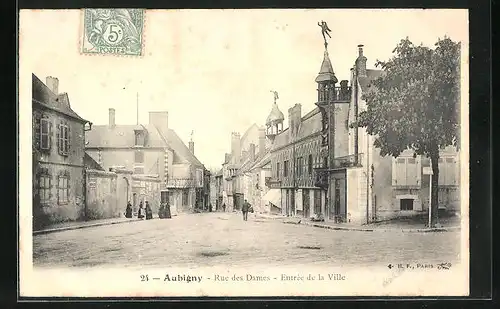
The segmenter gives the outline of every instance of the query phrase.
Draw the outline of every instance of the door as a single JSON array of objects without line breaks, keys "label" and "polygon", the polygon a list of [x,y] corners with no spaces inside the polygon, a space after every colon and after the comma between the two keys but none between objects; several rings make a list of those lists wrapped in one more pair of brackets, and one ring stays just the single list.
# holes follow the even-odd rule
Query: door
[{"label": "door", "polygon": [[310,216],[310,197],[309,192],[311,192],[307,189],[303,189],[303,196],[302,200],[303,204],[303,214],[304,218],[309,218]]},{"label": "door", "polygon": [[285,190],[285,213],[288,217],[290,213],[290,201],[289,190]]},{"label": "door", "polygon": [[317,189],[313,191],[314,193],[314,214],[321,214],[321,190],[317,190]]}]

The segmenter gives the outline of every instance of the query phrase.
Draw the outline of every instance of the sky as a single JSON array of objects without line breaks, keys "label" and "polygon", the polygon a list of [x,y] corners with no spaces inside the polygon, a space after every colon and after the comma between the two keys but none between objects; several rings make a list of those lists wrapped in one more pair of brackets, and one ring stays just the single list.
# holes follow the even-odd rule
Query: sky
[{"label": "sky", "polygon": [[[85,55],[80,53],[83,16],[81,10],[21,10],[19,52],[20,70],[19,92],[29,91],[32,72],[44,82],[47,75],[59,78],[59,91],[68,93],[72,109],[82,117],[98,125],[108,124],[108,108],[116,108],[116,124],[136,124],[136,103],[139,96],[139,123],[147,124],[149,111],[169,111],[169,128],[174,130],[187,145],[194,130],[195,154],[207,168],[220,168],[225,153],[230,151],[231,131],[243,133],[252,124],[264,125],[273,103],[272,89],[279,92],[278,105],[287,120],[287,109],[300,102],[303,114],[313,109],[316,98],[316,85],[314,81],[320,69],[324,51],[323,40],[318,22],[324,19],[332,31],[328,51],[338,80],[349,79],[350,70],[357,56],[357,44],[363,44],[368,68],[373,68],[376,60],[388,60],[399,41],[407,37],[413,42],[431,47],[440,38],[447,36],[456,41],[468,43],[468,23],[466,10],[280,10],[268,9],[264,10],[147,10],[145,17],[143,57],[129,57]],[[21,108],[20,112],[31,112]]]}]

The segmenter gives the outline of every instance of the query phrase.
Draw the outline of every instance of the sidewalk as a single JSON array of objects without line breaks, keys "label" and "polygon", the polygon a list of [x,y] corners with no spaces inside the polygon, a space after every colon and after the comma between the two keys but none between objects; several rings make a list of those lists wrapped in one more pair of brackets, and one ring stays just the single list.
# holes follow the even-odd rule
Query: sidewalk
[{"label": "sidewalk", "polygon": [[[33,235],[37,235],[68,230],[71,230],[84,228],[101,226],[106,225],[110,225],[131,222],[140,221],[143,219],[133,218],[126,218],[123,217],[119,218],[113,218],[96,220],[86,221],[81,221],[65,222],[51,225],[39,230],[33,231]],[[157,219],[158,217],[153,216],[153,219]]]},{"label": "sidewalk", "polygon": [[392,220],[392,221],[379,222],[367,225],[359,225],[347,223],[319,222],[310,221],[310,219],[298,217],[288,217],[276,215],[270,215],[258,214],[255,216],[262,218],[278,220],[281,219],[286,224],[298,224],[322,228],[334,230],[356,231],[371,232],[399,232],[416,233],[435,232],[460,231],[460,222],[446,220],[444,226],[430,229],[423,224],[411,224],[405,221]]}]

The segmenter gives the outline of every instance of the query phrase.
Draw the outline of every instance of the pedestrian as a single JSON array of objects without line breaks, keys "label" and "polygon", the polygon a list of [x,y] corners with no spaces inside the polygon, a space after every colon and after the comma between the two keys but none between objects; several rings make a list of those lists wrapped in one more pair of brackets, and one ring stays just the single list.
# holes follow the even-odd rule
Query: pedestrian
[{"label": "pedestrian", "polygon": [[226,204],[224,203],[223,202],[222,209],[223,207],[223,212],[225,212],[226,208]]},{"label": "pedestrian", "polygon": [[130,202],[131,201],[128,201],[126,209],[125,217],[128,218],[132,218],[132,206]]},{"label": "pedestrian", "polygon": [[248,211],[249,211],[251,206],[245,198],[244,204],[243,202],[242,209],[243,217],[244,221],[247,221],[248,217]]},{"label": "pedestrian", "polygon": [[160,203],[160,207],[158,213],[158,215],[160,219],[165,218],[165,207],[164,203]]},{"label": "pedestrian", "polygon": [[145,216],[143,205],[142,200],[139,205],[138,216],[139,219],[143,219]]},{"label": "pedestrian", "polygon": [[209,207],[209,212],[212,212],[212,205],[210,202]]},{"label": "pedestrian", "polygon": [[145,202],[146,206],[146,210],[145,208],[146,214],[146,220],[149,220],[153,218],[152,215],[152,210],[150,206],[148,201]]}]

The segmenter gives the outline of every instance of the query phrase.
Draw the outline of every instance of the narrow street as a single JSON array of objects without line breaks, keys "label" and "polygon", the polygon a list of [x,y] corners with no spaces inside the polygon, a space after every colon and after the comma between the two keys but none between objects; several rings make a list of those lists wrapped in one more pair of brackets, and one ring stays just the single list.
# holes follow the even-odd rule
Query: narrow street
[{"label": "narrow street", "polygon": [[243,221],[240,213],[204,213],[176,216],[169,220],[159,220],[143,221],[65,231],[34,236],[33,263],[35,267],[116,267],[135,268],[173,266],[186,267],[232,265],[238,267],[261,265],[271,266],[300,265],[320,266],[325,265],[359,266],[366,265],[379,266],[391,263],[436,263],[445,261],[453,263],[459,260],[460,232],[427,233],[335,231],[301,225],[285,224],[278,220],[256,218],[252,213],[247,222]]}]

